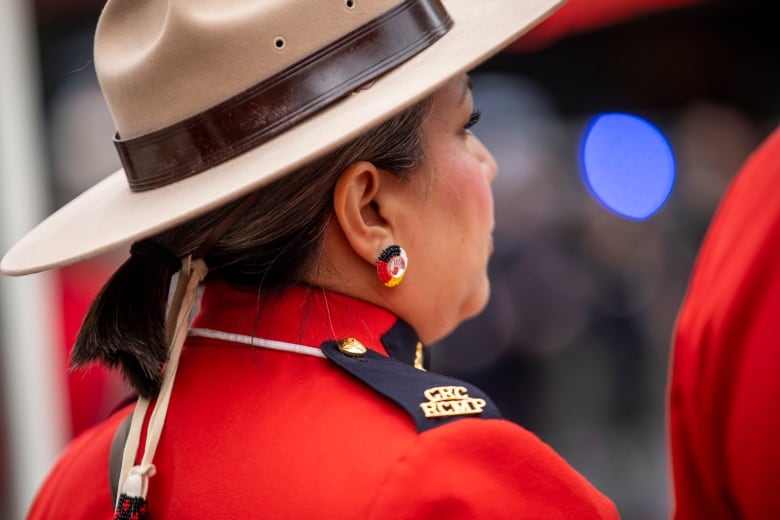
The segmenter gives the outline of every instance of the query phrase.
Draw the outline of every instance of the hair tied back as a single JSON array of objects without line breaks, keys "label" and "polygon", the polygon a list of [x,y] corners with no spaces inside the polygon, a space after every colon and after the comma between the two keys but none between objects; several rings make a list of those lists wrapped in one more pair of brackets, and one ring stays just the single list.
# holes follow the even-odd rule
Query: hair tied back
[{"label": "hair tied back", "polygon": [[132,244],[130,251],[131,256],[152,260],[167,266],[173,274],[181,269],[181,261],[176,255],[166,248],[153,240],[147,239]]}]

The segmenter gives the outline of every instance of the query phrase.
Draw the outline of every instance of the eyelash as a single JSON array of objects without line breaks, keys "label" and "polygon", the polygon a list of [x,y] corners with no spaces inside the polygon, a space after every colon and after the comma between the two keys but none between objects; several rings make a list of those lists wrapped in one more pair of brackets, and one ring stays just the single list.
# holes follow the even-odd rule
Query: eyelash
[{"label": "eyelash", "polygon": [[467,123],[465,124],[464,129],[468,130],[475,126],[480,120],[481,116],[481,111],[477,110],[473,111],[475,112],[472,112]]}]

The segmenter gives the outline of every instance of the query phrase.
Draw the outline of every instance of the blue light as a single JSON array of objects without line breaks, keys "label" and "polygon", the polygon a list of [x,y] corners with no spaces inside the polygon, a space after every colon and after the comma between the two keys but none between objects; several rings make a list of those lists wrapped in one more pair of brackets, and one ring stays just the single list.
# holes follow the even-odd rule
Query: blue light
[{"label": "blue light", "polygon": [[655,126],[638,116],[620,113],[610,113],[596,116],[589,124],[583,136],[581,148],[581,166],[585,182],[597,200],[610,210],[629,219],[644,220],[660,209],[668,198],[673,186],[675,174],[675,160],[670,146],[666,138]]}]

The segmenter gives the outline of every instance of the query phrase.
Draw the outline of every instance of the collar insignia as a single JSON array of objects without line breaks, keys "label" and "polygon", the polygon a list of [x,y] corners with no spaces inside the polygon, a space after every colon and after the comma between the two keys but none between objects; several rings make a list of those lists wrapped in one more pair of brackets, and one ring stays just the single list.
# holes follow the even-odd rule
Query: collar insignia
[{"label": "collar insignia", "polygon": [[461,386],[439,386],[426,389],[423,394],[428,401],[420,404],[426,418],[432,418],[476,414],[480,414],[484,409],[487,403],[485,399],[477,398],[473,398],[468,395],[468,388]]}]

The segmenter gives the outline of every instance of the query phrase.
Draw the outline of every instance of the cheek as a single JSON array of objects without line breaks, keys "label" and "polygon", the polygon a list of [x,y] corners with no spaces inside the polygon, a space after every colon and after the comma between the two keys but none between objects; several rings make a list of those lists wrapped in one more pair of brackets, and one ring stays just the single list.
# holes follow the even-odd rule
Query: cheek
[{"label": "cheek", "polygon": [[484,218],[492,222],[494,213],[493,210],[493,193],[490,185],[485,179],[483,182],[477,183],[473,190],[475,201],[479,208],[479,211]]},{"label": "cheek", "polygon": [[445,180],[458,197],[468,204],[470,200],[477,203],[481,206],[492,206],[492,194],[486,165],[480,162],[476,154],[471,151],[469,145],[451,146],[444,155],[447,159],[438,166],[439,171],[443,168]]},{"label": "cheek", "polygon": [[465,178],[460,190],[464,217],[472,219],[472,224],[481,227],[488,226],[492,227],[493,217],[493,196],[491,187],[489,182],[479,167],[473,167],[465,173]]},{"label": "cheek", "polygon": [[491,235],[494,223],[493,206],[493,198],[487,166],[462,142],[455,142],[436,150],[434,169],[436,177],[424,210],[436,225],[438,232],[435,238],[441,253],[451,256],[456,251],[466,269],[471,269],[475,265],[483,265],[486,250],[490,249]]}]

